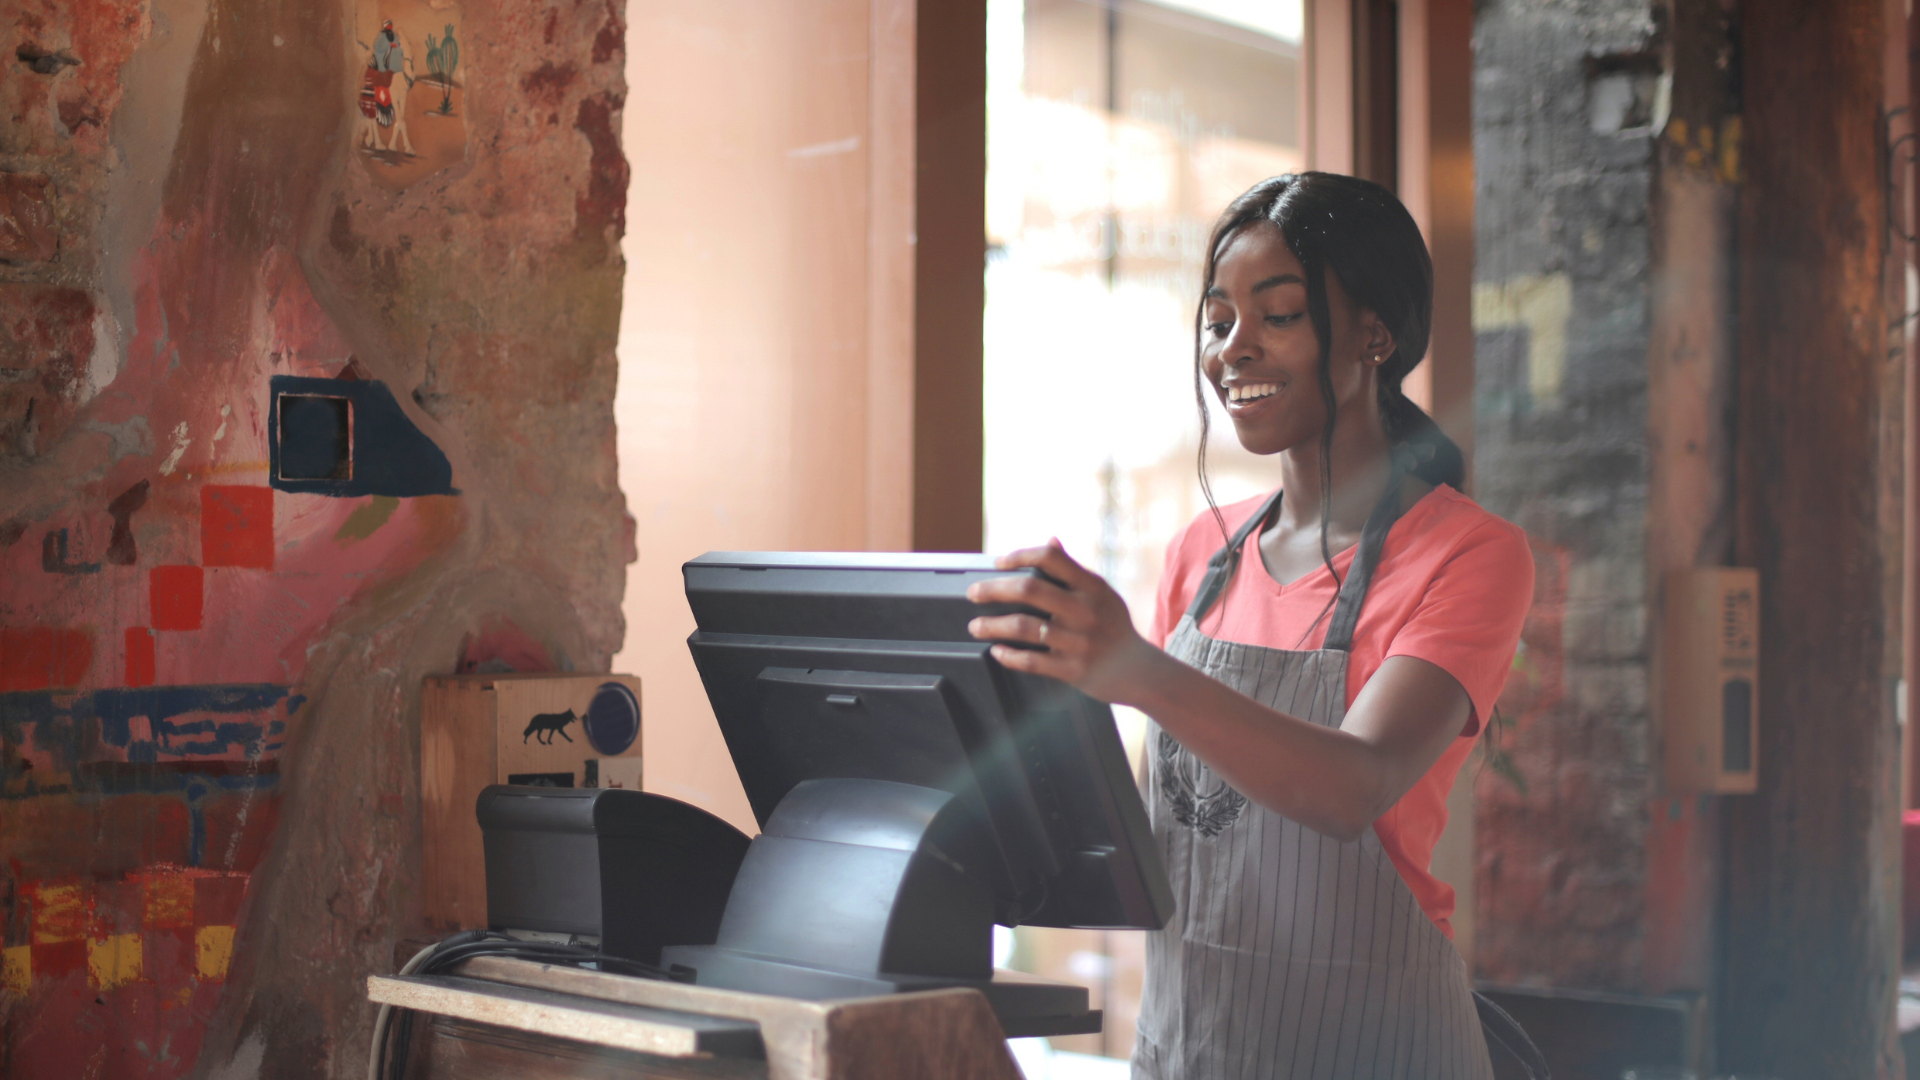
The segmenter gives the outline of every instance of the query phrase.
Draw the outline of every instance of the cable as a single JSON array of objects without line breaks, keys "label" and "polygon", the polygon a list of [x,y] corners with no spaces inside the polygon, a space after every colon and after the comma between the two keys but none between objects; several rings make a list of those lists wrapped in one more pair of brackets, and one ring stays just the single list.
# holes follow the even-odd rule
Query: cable
[{"label": "cable", "polygon": [[[402,966],[397,975],[434,975],[480,956],[503,956],[543,963],[576,966],[590,965],[601,971],[642,978],[690,982],[694,971],[679,964],[666,968],[633,959],[609,955],[594,948],[567,943],[517,940],[497,931],[465,931],[453,935],[417,953]],[[377,1015],[369,1054],[368,1080],[403,1077],[411,1042],[413,1011],[382,1004]]]},{"label": "cable", "polygon": [[[378,1011],[371,1045],[367,1080],[380,1080],[380,1068],[384,1054],[386,1038],[394,1010],[393,1006],[383,1004]],[[432,957],[434,953],[444,948],[482,939],[488,935],[489,931],[468,931],[456,934],[417,953],[405,963],[396,974],[404,976],[413,974]]]}]

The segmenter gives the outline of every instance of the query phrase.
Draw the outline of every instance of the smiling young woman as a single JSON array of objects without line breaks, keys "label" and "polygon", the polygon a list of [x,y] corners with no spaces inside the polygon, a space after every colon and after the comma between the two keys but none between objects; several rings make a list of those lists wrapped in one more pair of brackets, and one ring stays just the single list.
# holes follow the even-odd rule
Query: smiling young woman
[{"label": "smiling young woman", "polygon": [[1532,595],[1533,567],[1524,533],[1464,497],[1462,455],[1400,387],[1426,350],[1432,307],[1432,263],[1415,222],[1389,191],[1356,178],[1307,172],[1263,181],[1230,204],[1213,230],[1197,321],[1196,372],[1205,450],[1208,393],[1221,401],[1243,447],[1278,459],[1278,489],[1268,496],[1210,510],[1171,543],[1150,640],[1140,637],[1119,594],[1053,544],[1002,556],[1001,567],[1039,567],[1050,579],[1011,577],[974,586],[974,600],[1024,603],[1046,614],[976,618],[972,633],[997,642],[993,655],[1007,667],[1057,677],[1104,701],[1133,705],[1151,717],[1149,806],[1180,909],[1152,939],[1133,1067],[1137,1077],[1491,1077],[1491,1063],[1465,965],[1450,941],[1454,893],[1428,870],[1451,786],[1503,684]]}]

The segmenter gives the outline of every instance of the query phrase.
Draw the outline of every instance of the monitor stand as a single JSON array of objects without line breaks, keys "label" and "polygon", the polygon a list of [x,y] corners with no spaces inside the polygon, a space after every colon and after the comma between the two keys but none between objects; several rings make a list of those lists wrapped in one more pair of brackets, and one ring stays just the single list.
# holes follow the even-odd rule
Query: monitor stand
[{"label": "monitor stand", "polygon": [[696,969],[696,984],[811,999],[838,999],[953,987],[975,988],[985,995],[1009,1037],[1099,1032],[1103,1014],[1089,1008],[1086,988],[991,969],[993,898],[989,888],[966,873],[949,853],[968,829],[960,803],[948,792],[885,780],[833,779],[804,781],[787,794],[751,845],[729,895],[715,945],[668,946],[661,960]]}]

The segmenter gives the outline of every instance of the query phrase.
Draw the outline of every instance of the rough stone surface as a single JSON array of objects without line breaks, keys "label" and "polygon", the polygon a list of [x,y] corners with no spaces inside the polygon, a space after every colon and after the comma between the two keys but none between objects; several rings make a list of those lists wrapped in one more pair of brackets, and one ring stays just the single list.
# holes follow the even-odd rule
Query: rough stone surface
[{"label": "rough stone surface", "polygon": [[[0,1071],[19,1076],[361,1076],[371,1027],[363,976],[390,967],[394,940],[420,932],[417,730],[421,677],[508,656],[524,666],[602,671],[623,637],[619,600],[632,545],[616,480],[612,413],[626,167],[619,145],[624,28],[620,5],[601,0],[506,3],[499,0],[24,0],[1,8],[0,173],[46,176],[53,258],[0,263],[0,663],[0,918],[7,962],[0,992]],[[451,462],[455,494],[350,498],[277,490],[269,473],[269,379],[339,376],[384,383],[407,418]],[[404,151],[358,143],[365,21],[390,11],[401,25],[458,25],[462,52],[450,117],[414,118],[416,143],[452,157],[409,171]],[[16,54],[77,58],[44,75]]]},{"label": "rough stone surface", "polygon": [[23,459],[36,457],[41,447],[56,444],[73,418],[76,404],[89,397],[89,366],[94,356],[93,303],[86,291],[59,285],[0,283],[0,453]]},{"label": "rough stone surface", "polygon": [[1475,59],[1477,427],[1476,498],[1528,530],[1539,567],[1536,605],[1500,711],[1514,725],[1504,736],[1527,790],[1487,770],[1477,785],[1477,975],[1502,983],[1631,990],[1640,988],[1651,774],[1646,635],[1647,414],[1645,365],[1650,322],[1648,206],[1654,166],[1651,127],[1618,126],[1594,112],[1594,74],[1634,62],[1654,48],[1653,6],[1643,0],[1586,0],[1548,4],[1490,0],[1476,5]]},{"label": "rough stone surface", "polygon": [[52,259],[58,251],[58,238],[48,197],[48,177],[41,175],[0,172],[0,260],[16,262],[44,261]]}]

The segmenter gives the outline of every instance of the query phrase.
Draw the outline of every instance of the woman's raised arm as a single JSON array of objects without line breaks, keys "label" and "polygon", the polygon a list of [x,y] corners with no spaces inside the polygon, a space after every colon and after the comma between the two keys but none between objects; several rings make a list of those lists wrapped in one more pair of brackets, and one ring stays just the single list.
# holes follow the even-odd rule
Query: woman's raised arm
[{"label": "woman's raised arm", "polygon": [[1105,580],[1081,566],[1056,542],[1003,555],[996,563],[1001,569],[1036,568],[1054,580],[1025,576],[994,579],[972,585],[968,597],[979,603],[1018,603],[1047,612],[1049,619],[1023,614],[979,617],[969,624],[975,638],[1045,646],[1045,652],[996,644],[993,657],[1009,669],[1057,678],[1098,699],[1139,708],[1237,790],[1264,807],[1343,842],[1360,836],[1429,770],[1468,721],[1473,707],[1467,692],[1453,676],[1433,662],[1409,656],[1390,656],[1361,690],[1340,729],[1322,727],[1265,706],[1169,656],[1137,634],[1124,601]]}]

